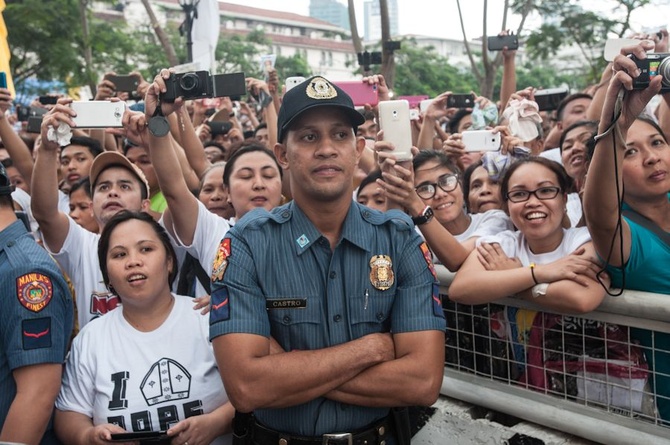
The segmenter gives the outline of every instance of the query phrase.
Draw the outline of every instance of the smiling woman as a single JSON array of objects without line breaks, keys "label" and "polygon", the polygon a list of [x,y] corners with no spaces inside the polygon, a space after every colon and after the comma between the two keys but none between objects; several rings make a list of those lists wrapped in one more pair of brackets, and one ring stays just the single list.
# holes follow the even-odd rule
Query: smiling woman
[{"label": "smiling woman", "polygon": [[478,241],[476,250],[472,252],[457,274],[449,289],[449,298],[455,301],[468,304],[482,304],[513,295],[529,299],[547,307],[561,312],[580,313],[591,311],[601,303],[606,291],[596,280],[596,274],[601,268],[586,228],[564,229],[562,225],[566,210],[567,196],[566,191],[572,182],[560,164],[542,157],[532,157],[518,161],[509,168],[501,182],[501,191],[511,219],[519,231],[507,231],[491,236],[482,237]]},{"label": "smiling woman", "polygon": [[[101,234],[98,252],[104,283],[123,301],[121,306],[84,327],[74,341],[65,369],[61,391],[56,403],[55,428],[60,439],[65,443],[78,445],[107,443],[114,432],[167,430],[167,434],[174,443],[211,444],[229,444],[233,410],[222,384],[208,338],[208,318],[191,309],[191,298],[172,294],[169,287],[177,272],[176,256],[165,230],[146,213],[122,211],[110,219]],[[155,386],[156,381],[165,382]]]}]

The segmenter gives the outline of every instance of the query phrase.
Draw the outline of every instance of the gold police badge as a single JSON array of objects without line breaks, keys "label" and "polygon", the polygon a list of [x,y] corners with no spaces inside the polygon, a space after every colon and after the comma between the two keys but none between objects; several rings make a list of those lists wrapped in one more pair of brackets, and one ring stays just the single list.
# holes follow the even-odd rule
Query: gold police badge
[{"label": "gold police badge", "polygon": [[386,255],[376,255],[371,258],[369,264],[371,268],[370,277],[371,284],[378,290],[386,290],[393,286],[394,282],[394,275],[392,267],[392,262],[390,257]]},{"label": "gold police badge", "polygon": [[306,92],[307,96],[313,99],[332,99],[337,97],[337,90],[325,79],[321,77],[314,77],[311,81],[307,87]]}]

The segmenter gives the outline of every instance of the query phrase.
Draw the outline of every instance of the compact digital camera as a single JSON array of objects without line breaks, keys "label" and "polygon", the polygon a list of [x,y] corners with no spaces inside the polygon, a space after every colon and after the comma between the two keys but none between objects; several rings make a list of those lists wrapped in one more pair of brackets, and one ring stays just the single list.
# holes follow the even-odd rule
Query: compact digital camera
[{"label": "compact digital camera", "polygon": [[633,55],[628,55],[636,64],[642,73],[633,80],[633,89],[643,89],[647,88],[650,82],[655,76],[662,76],[662,85],[660,93],[670,92],[670,53],[648,53],[645,59],[639,59]]},{"label": "compact digital camera", "polygon": [[237,96],[246,94],[246,86],[244,74],[243,72],[224,74],[212,75],[207,71],[196,71],[176,74],[172,73],[169,79],[165,80],[167,92],[161,94],[160,99],[166,102],[173,102],[179,97],[183,97],[185,100],[194,99],[229,96]]}]

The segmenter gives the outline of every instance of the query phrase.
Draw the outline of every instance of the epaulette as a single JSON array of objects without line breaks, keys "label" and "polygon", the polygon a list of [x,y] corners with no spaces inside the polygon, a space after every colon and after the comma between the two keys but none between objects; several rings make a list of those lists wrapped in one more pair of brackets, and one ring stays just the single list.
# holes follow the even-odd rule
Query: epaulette
[{"label": "epaulette", "polygon": [[263,226],[269,222],[273,222],[279,224],[283,224],[291,219],[292,211],[290,203],[275,208],[269,211],[263,208],[257,208],[250,211],[241,218],[231,229],[240,232],[240,233],[248,229],[254,230]]},{"label": "epaulette", "polygon": [[362,217],[368,222],[374,225],[378,225],[393,224],[398,231],[411,230],[414,226],[410,217],[405,213],[397,209],[393,209],[386,212],[382,212],[371,209],[356,203],[360,208]]}]

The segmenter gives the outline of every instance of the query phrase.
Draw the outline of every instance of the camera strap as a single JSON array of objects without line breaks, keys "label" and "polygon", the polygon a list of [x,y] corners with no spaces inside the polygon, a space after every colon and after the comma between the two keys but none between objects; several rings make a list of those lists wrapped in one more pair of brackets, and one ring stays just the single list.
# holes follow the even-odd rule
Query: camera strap
[{"label": "camera strap", "polygon": [[157,102],[155,112],[149,120],[148,124],[148,128],[151,134],[156,137],[164,137],[169,133],[170,127],[169,123],[167,119],[163,114],[161,106],[161,102],[159,97],[157,97]]}]

